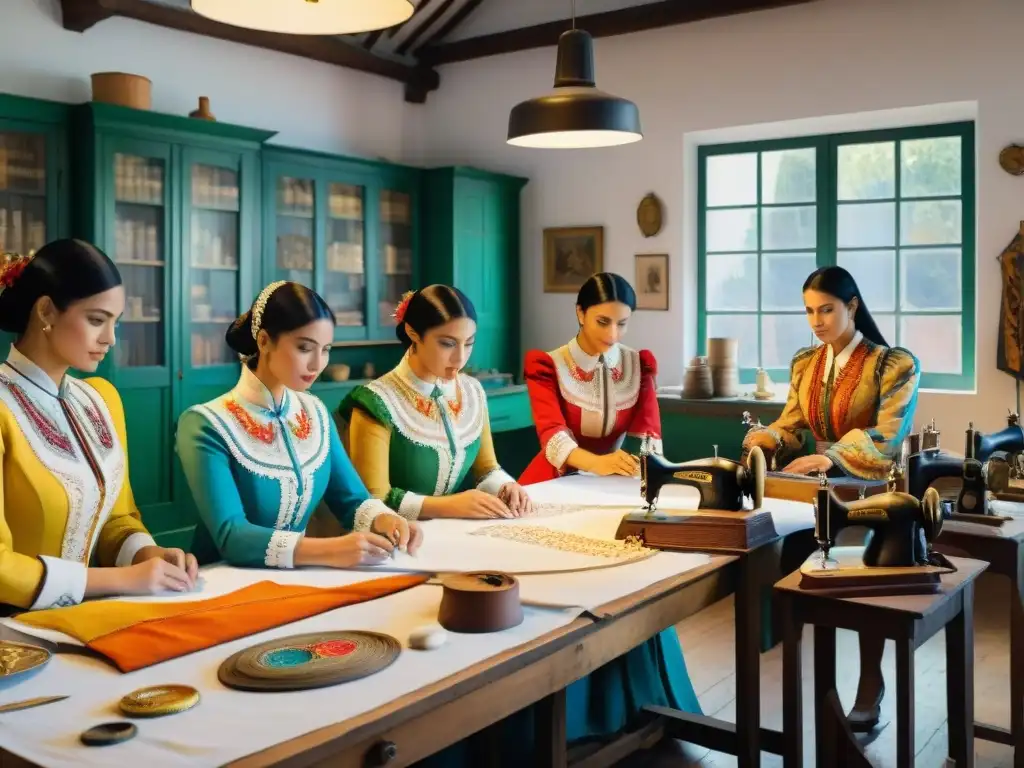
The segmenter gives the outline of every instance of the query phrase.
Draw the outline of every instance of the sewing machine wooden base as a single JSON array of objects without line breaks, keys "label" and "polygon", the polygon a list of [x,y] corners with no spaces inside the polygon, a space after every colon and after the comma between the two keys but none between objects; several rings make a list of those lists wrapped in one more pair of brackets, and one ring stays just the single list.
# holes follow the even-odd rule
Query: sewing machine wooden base
[{"label": "sewing machine wooden base", "polygon": [[[779,472],[767,472],[765,482],[765,497],[783,499],[808,503],[814,503],[819,486],[818,479],[810,476]],[[828,479],[829,485],[836,497],[845,502],[856,500],[863,488],[866,497],[886,492],[888,484],[884,481],[864,481],[846,477]]]},{"label": "sewing machine wooden base", "polygon": [[641,537],[648,547],[669,550],[743,550],[756,548],[775,539],[777,535],[770,512],[762,510],[729,511],[708,509],[692,510],[659,510],[651,514],[644,512],[630,513],[623,517],[616,533],[617,540],[633,536]]},{"label": "sewing machine wooden base", "polygon": [[864,547],[835,547],[830,550],[828,567],[822,570],[820,550],[807,559],[800,568],[800,589],[821,591],[831,596],[849,597],[879,595],[926,594],[938,592],[940,585],[940,577],[947,569],[927,565],[903,567],[868,567],[863,564]]},{"label": "sewing machine wooden base", "polygon": [[973,514],[957,513],[950,514],[948,519],[951,521],[970,523],[992,527],[1002,527],[1005,523],[1013,518],[1001,515],[987,514],[983,515],[979,514]]}]

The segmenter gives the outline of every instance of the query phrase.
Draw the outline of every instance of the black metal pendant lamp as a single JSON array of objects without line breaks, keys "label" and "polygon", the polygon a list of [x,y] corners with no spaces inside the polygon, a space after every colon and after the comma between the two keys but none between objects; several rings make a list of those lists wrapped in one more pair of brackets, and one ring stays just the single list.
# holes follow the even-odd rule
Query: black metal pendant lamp
[{"label": "black metal pendant lamp", "polygon": [[532,148],[589,148],[622,145],[642,140],[638,107],[633,102],[596,89],[592,38],[589,33],[575,28],[575,3],[573,3],[573,27],[559,37],[554,88],[550,93],[518,104],[510,111],[507,141],[511,145]]}]

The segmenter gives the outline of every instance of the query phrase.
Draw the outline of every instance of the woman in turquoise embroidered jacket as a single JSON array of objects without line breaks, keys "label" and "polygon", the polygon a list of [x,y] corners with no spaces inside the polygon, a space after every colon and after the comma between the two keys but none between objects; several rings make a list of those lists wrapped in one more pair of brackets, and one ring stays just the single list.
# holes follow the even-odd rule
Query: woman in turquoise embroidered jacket
[{"label": "woman in turquoise embroidered jacket", "polygon": [[[414,552],[422,535],[417,525],[395,514],[368,492],[342,448],[335,425],[320,399],[305,392],[326,366],[335,325],[333,313],[320,296],[302,285],[282,281],[266,286],[249,311],[235,321],[226,334],[227,343],[245,360],[238,384],[229,393],[184,412],[179,421],[176,446],[201,518],[193,548],[200,560],[222,559],[234,565],[288,568],[302,565],[341,567],[381,563],[396,546]],[[304,536],[308,519],[322,500],[349,534],[319,539]]]}]

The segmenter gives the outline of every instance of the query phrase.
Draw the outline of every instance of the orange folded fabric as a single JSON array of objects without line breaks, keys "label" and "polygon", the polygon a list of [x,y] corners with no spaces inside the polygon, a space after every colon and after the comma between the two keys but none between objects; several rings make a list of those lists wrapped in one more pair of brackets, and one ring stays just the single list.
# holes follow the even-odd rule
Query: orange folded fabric
[{"label": "orange folded fabric", "polygon": [[283,585],[268,581],[262,581],[226,595],[206,600],[144,603],[120,601],[103,601],[21,614],[15,620],[27,625],[59,631],[83,642],[87,647],[109,659],[121,672],[129,672],[348,605],[357,604],[402,591],[427,582],[427,575],[399,575],[332,588]]}]

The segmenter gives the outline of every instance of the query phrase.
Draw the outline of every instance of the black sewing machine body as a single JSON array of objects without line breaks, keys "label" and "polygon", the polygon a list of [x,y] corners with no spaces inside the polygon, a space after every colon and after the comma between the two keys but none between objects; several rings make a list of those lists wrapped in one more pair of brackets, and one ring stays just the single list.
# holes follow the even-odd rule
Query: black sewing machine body
[{"label": "black sewing machine body", "polygon": [[837,498],[826,484],[819,488],[816,505],[815,536],[825,556],[834,544],[838,533],[848,527],[866,527],[871,531],[863,555],[864,565],[870,567],[908,567],[928,563],[929,542],[934,542],[941,531],[942,521],[940,501],[937,491],[929,487],[921,501],[909,494],[893,491],[846,503]]},{"label": "black sewing machine body", "polygon": [[649,510],[654,511],[661,489],[666,485],[682,485],[694,488],[701,494],[698,509],[713,509],[738,512],[744,510],[744,497],[751,497],[754,509],[760,509],[763,500],[765,475],[765,459],[760,449],[756,447],[750,450],[747,465],[718,456],[679,463],[673,463],[656,454],[643,452],[640,457],[641,493]]}]

